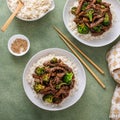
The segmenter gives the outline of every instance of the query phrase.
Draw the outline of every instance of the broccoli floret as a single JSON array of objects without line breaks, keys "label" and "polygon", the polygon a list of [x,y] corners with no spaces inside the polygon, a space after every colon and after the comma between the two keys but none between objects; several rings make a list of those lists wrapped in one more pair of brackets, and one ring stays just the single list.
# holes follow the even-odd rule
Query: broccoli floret
[{"label": "broccoli floret", "polygon": [[101,25],[93,27],[93,30],[96,32],[101,32],[102,26]]},{"label": "broccoli floret", "polygon": [[77,7],[72,7],[71,9],[71,13],[75,15],[76,13]]},{"label": "broccoli floret", "polygon": [[103,25],[106,26],[110,25],[110,18],[108,14],[109,13],[106,13],[104,18]]},{"label": "broccoli floret", "polygon": [[68,84],[63,82],[61,83],[56,85],[56,89],[60,89],[62,85],[66,85]]},{"label": "broccoli floret", "polygon": [[92,9],[91,9],[87,11],[86,16],[88,17],[90,22],[92,22],[94,10]]},{"label": "broccoli floret", "polygon": [[106,7],[103,5],[101,5],[101,8],[104,9]]},{"label": "broccoli floret", "polygon": [[86,26],[83,22],[81,25],[80,23],[77,27],[79,33],[84,34],[88,34],[89,33],[89,29],[88,26]]},{"label": "broccoli floret", "polygon": [[53,95],[52,94],[48,94],[43,96],[43,101],[50,103],[54,102],[53,101]]},{"label": "broccoli floret", "polygon": [[70,73],[66,73],[63,78],[63,82],[68,83],[66,84],[70,84],[72,80],[73,76],[73,73],[71,71]]},{"label": "broccoli floret", "polygon": [[82,6],[81,10],[85,10],[88,5],[88,2],[84,2]]},{"label": "broccoli floret", "polygon": [[37,75],[41,75],[45,72],[45,68],[43,67],[38,67],[35,69],[35,72]]},{"label": "broccoli floret", "polygon": [[54,57],[49,61],[54,64],[55,63],[57,63],[57,59],[58,58]]},{"label": "broccoli floret", "polygon": [[97,3],[101,3],[103,1],[101,0],[96,0]]},{"label": "broccoli floret", "polygon": [[42,80],[45,82],[49,82],[50,75],[49,74],[45,74],[42,76]]},{"label": "broccoli floret", "polygon": [[33,87],[36,92],[36,93],[41,92],[39,91],[45,88],[46,87],[38,83],[35,83],[35,85]]}]

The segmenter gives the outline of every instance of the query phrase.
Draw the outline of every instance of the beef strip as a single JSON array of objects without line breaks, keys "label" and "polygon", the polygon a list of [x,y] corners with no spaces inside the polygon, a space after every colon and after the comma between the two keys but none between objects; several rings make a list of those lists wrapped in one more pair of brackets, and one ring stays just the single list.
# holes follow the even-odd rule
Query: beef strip
[{"label": "beef strip", "polygon": [[104,16],[102,15],[95,15],[93,18],[93,22],[102,17]]},{"label": "beef strip", "polygon": [[96,27],[97,26],[101,23],[103,22],[104,18],[103,17],[99,19],[95,22],[90,24],[90,28]]},{"label": "beef strip", "polygon": [[76,14],[77,15],[81,10],[82,5],[85,0],[79,0],[79,6],[77,7]]}]

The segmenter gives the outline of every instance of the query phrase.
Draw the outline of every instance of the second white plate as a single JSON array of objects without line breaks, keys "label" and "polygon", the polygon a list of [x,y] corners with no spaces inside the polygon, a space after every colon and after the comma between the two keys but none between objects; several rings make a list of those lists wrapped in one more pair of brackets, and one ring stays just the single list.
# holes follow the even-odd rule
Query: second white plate
[{"label": "second white plate", "polygon": [[105,2],[107,2],[111,4],[111,8],[113,20],[112,27],[107,31],[106,32],[106,33],[101,36],[98,37],[98,35],[96,38],[92,38],[95,40],[90,40],[91,38],[89,37],[85,38],[86,36],[85,34],[84,37],[77,34],[75,34],[77,33],[73,31],[75,30],[72,30],[70,26],[72,25],[70,25],[71,23],[71,19],[72,21],[74,16],[73,16],[70,11],[72,7],[73,7],[75,2],[79,0],[67,0],[65,6],[64,5],[63,16],[63,20],[65,25],[67,29],[73,37],[77,39],[80,42],[86,45],[94,47],[99,47],[104,46],[111,43],[112,42],[117,39],[117,38],[120,34],[120,14],[119,16],[118,12],[120,9],[120,2],[117,0],[105,0]]}]

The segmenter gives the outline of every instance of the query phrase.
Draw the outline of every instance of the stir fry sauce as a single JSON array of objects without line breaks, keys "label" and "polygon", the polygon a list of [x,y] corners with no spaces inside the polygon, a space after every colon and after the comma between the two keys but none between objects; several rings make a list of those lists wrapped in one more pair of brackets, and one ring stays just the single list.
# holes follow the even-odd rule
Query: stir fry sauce
[{"label": "stir fry sauce", "polygon": [[42,67],[37,66],[33,75],[34,81],[35,83],[33,87],[36,93],[38,94],[42,94],[43,96],[43,101],[50,103],[57,104],[61,103],[65,97],[66,98],[69,95],[70,91],[74,86],[75,80],[74,74],[72,70],[69,66],[64,63],[63,63],[61,59],[58,59],[54,57],[50,60],[46,62],[44,62]]},{"label": "stir fry sauce", "polygon": [[101,0],[80,0],[78,1],[78,5],[76,8],[75,6],[71,8],[71,13],[76,16],[75,17],[74,22],[76,23],[78,32],[81,34],[88,34],[90,32],[93,36],[97,36],[102,34],[110,28],[112,24],[112,16],[111,12],[110,7],[111,4],[104,2]]}]

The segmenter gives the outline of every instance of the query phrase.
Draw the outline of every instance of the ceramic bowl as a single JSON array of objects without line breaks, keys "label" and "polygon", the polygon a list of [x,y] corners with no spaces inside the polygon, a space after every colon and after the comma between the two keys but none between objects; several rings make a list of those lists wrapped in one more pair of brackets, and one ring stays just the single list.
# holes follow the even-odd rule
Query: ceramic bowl
[{"label": "ceramic bowl", "polygon": [[73,27],[74,25],[73,23],[74,15],[72,15],[70,11],[71,9],[74,5],[74,3],[78,1],[79,0],[67,0],[65,6],[64,5],[63,15],[63,19],[65,26],[72,36],[80,42],[86,45],[93,47],[101,47],[109,44],[116,40],[120,34],[120,14],[119,16],[118,12],[120,8],[120,2],[117,0],[113,0],[105,1],[111,4],[110,8],[112,13],[113,20],[112,21],[112,25],[110,29],[103,34],[99,36],[94,37],[90,35],[81,35],[77,32],[75,31],[78,31],[74,29],[77,29]]},{"label": "ceramic bowl", "polygon": [[[40,19],[49,13],[48,13],[51,12],[52,10],[54,10],[55,6],[54,0],[51,0],[51,5],[50,8],[39,16],[37,17],[34,17],[34,18],[28,18],[28,19],[23,17],[23,15],[20,16],[20,15],[17,15],[16,17],[19,18],[20,20],[23,20],[23,21],[35,21]],[[9,0],[6,0],[7,3],[7,5],[10,11],[13,12],[12,8],[10,6],[8,3]],[[21,12],[21,10],[20,10],[20,14],[22,14],[23,12]],[[37,11],[34,11],[34,12],[37,12]],[[11,2],[10,3],[11,4]],[[23,6],[23,7],[25,7]],[[40,13],[40,11],[39,12]],[[22,8],[21,8],[22,9]],[[22,11],[23,11],[23,10]],[[28,12],[27,12],[28,13]],[[33,12],[32,12],[33,13]],[[26,13],[25,14],[26,14]]]},{"label": "ceramic bowl", "polygon": [[[25,36],[21,34],[18,34],[11,36],[8,42],[8,49],[11,54],[15,56],[23,56],[24,55],[29,51],[30,47],[30,43],[29,39]],[[18,53],[14,52],[13,51],[11,48],[12,45],[16,39],[21,39],[27,41],[27,49],[23,52]]]},{"label": "ceramic bowl", "polygon": [[[45,110],[54,111],[62,110],[67,108],[73,105],[74,104],[80,99],[84,92],[86,84],[86,75],[84,69],[82,65],[76,57],[71,53],[63,49],[57,48],[48,48],[50,49],[46,49],[39,52],[34,55],[28,62],[24,70],[23,75],[23,86],[26,94],[30,101],[38,107],[41,108]],[[78,69],[76,74],[76,78],[78,78],[76,82],[78,84],[76,84],[77,86],[73,88],[72,94],[70,95],[66,98],[58,105],[46,104],[42,99],[35,95],[35,93],[32,87],[31,87],[33,82],[28,81],[30,80],[32,76],[31,72],[32,70],[34,71],[33,67],[34,67],[36,63],[40,63],[37,61],[40,60],[40,59],[45,57],[46,59],[46,55],[47,56],[51,54],[51,55],[54,54],[56,56],[63,56],[67,58],[69,60],[74,64],[75,64],[76,68],[73,69]]]}]

